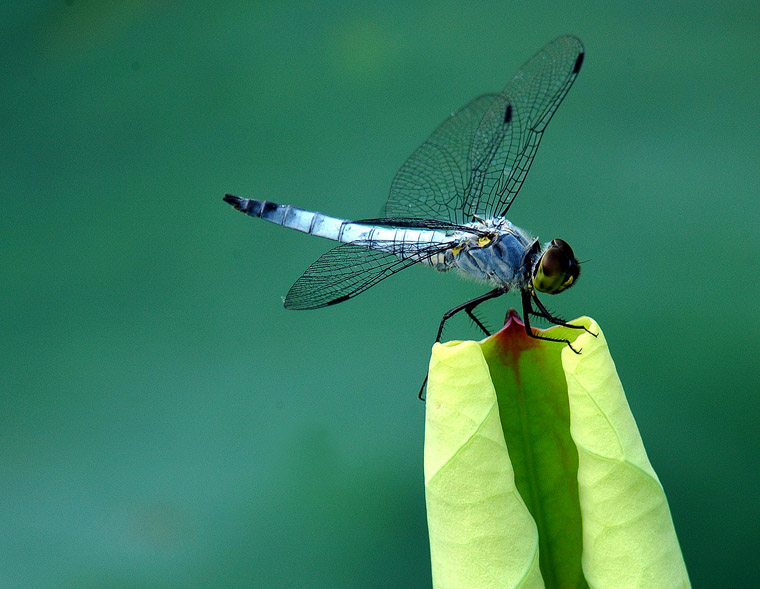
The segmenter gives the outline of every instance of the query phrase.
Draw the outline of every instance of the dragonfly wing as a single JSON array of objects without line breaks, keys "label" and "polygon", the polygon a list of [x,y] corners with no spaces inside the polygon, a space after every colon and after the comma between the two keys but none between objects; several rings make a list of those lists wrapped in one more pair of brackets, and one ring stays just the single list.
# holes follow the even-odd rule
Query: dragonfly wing
[{"label": "dragonfly wing", "polygon": [[[410,266],[451,247],[452,243],[442,242],[413,244],[408,242],[403,245],[406,258],[401,258],[391,253],[368,248],[359,241],[340,245],[328,251],[315,261],[292,286],[286,296],[284,303],[285,308],[299,310],[314,309],[339,303],[355,296],[375,285],[384,279]],[[375,239],[372,246],[376,247],[384,245]],[[389,250],[395,244],[387,242]]]},{"label": "dragonfly wing", "polygon": [[476,214],[484,218],[505,215],[526,177],[545,129],[579,73],[584,53],[581,41],[573,36],[562,36],[549,43],[522,66],[500,94],[488,106],[473,137],[470,155],[471,175],[470,185],[463,204],[465,215]]},{"label": "dragonfly wing", "polygon": [[422,145],[416,149],[398,171],[392,183],[385,209],[386,217],[417,217],[443,220],[459,224],[473,220],[469,215],[464,215],[465,191],[470,182],[471,166],[469,159],[474,135],[490,105],[498,95],[490,94],[476,98],[452,115],[438,127]]}]

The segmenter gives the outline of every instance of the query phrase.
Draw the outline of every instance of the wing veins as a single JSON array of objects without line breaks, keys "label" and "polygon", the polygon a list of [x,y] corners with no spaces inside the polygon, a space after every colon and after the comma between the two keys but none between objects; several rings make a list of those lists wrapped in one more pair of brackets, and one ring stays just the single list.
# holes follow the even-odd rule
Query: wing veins
[{"label": "wing veins", "polygon": [[404,248],[405,257],[400,257],[393,253],[376,249],[370,249],[361,241],[342,244],[326,252],[312,264],[292,286],[285,298],[285,307],[291,309],[314,309],[338,303],[353,297],[370,288],[386,278],[406,268],[454,246],[453,242],[417,243],[404,243],[373,240],[373,247]]}]

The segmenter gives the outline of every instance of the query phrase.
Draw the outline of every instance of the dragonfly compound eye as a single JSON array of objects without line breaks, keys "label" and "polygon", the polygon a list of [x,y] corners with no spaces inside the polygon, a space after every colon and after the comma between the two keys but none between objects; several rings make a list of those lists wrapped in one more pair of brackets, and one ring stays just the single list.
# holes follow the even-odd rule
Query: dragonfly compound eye
[{"label": "dragonfly compound eye", "polygon": [[570,246],[564,241],[560,239],[554,239],[542,255],[534,271],[533,284],[536,290],[551,294],[556,294],[565,290],[574,284],[580,273],[580,266]]}]

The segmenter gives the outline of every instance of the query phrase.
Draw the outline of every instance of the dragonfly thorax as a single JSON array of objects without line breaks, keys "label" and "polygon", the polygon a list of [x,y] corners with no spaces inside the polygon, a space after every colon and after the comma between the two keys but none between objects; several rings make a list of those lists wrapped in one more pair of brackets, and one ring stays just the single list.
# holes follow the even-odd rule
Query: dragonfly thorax
[{"label": "dragonfly thorax", "polygon": [[530,286],[531,272],[533,265],[530,253],[537,251],[538,241],[523,230],[504,218],[498,217],[468,224],[466,225],[476,230],[478,234],[462,236],[457,247],[453,249],[449,264],[466,276],[498,286],[524,290]]}]

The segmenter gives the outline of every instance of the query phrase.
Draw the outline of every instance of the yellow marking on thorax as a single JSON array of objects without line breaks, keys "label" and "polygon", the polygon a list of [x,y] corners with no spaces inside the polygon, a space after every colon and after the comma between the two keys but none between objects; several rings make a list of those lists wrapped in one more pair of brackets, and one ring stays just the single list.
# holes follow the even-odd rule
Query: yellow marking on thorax
[{"label": "yellow marking on thorax", "polygon": [[479,247],[485,247],[489,245],[493,240],[493,236],[491,235],[487,235],[485,236],[481,236],[478,240],[477,242]]}]

